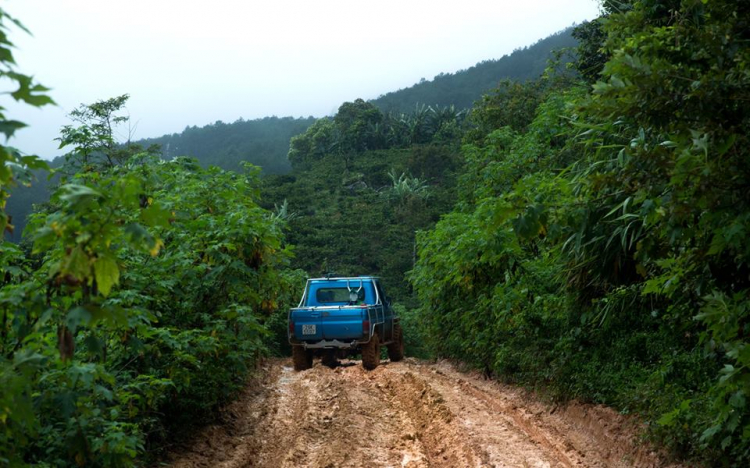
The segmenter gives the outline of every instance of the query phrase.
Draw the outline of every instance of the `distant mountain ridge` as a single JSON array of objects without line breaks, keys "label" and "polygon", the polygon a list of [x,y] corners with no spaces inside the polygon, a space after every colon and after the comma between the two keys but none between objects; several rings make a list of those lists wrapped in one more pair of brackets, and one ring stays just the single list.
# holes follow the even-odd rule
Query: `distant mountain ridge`
[{"label": "distant mountain ridge", "polygon": [[[291,167],[287,159],[290,139],[306,130],[316,119],[312,117],[303,118],[281,117],[267,117],[248,121],[241,119],[229,124],[220,121],[200,127],[194,126],[187,127],[183,132],[143,139],[135,142],[145,147],[155,143],[161,145],[163,156],[167,159],[184,155],[195,157],[204,165],[213,165],[232,170],[239,169],[241,161],[248,161],[263,168],[265,174],[282,174],[288,172]],[[370,101],[384,112],[411,113],[420,105],[454,106],[460,109],[471,108],[475,102],[505,79],[523,81],[537,78],[543,73],[554,51],[577,46],[577,41],[572,35],[573,26],[564,30],[542,39],[530,46],[519,49],[501,58],[483,61],[470,68],[452,73],[441,73],[432,80],[425,80],[410,87],[387,93]]]},{"label": "distant mountain ridge", "polygon": [[[217,122],[200,127],[190,126],[181,132],[133,141],[146,148],[153,144],[160,144],[165,160],[180,156],[196,157],[203,166],[215,165],[227,170],[238,170],[244,160],[262,168],[264,174],[286,174],[292,169],[287,156],[291,138],[305,132],[317,119],[313,117],[300,118],[288,117],[266,117],[261,119],[247,120],[240,119],[232,123]],[[502,79],[521,80],[535,79],[542,74],[554,50],[576,46],[577,42],[572,36],[571,27],[498,59],[483,61],[468,69],[450,73],[441,73],[432,80],[426,80],[404,89],[388,93],[370,101],[384,112],[411,113],[420,105],[454,106],[460,109],[469,108],[484,94],[494,89]],[[12,217],[17,229],[12,235],[6,234],[6,239],[19,241],[33,204],[46,202],[49,197],[48,182],[42,178],[30,187],[15,187],[5,209]],[[53,167],[61,165],[64,159],[61,155],[52,162]]]},{"label": "distant mountain ridge", "polygon": [[263,172],[268,174],[287,173],[291,167],[287,158],[290,138],[304,132],[316,119],[312,117],[303,118],[283,117],[266,117],[261,119],[247,120],[240,119],[229,124],[220,121],[201,127],[187,127],[183,132],[135,141],[145,148],[155,143],[161,146],[163,158],[168,159],[185,155],[197,158],[204,166],[215,165],[230,170],[239,170],[242,161],[247,161],[262,168]]},{"label": "distant mountain ridge", "polygon": [[390,92],[370,101],[384,112],[412,113],[418,105],[433,105],[446,106],[453,105],[460,109],[472,107],[474,103],[490,90],[495,88],[500,80],[507,79],[522,81],[538,78],[544,71],[555,50],[577,47],[578,41],[572,36],[573,26],[542,39],[530,46],[519,49],[499,59],[483,61],[470,68],[452,73],[441,73],[432,80],[424,80],[410,87]]}]

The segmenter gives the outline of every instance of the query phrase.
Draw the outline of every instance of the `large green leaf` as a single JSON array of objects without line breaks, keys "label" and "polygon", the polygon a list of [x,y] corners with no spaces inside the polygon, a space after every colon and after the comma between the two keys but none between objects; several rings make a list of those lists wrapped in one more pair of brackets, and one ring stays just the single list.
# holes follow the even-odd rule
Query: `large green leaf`
[{"label": "large green leaf", "polygon": [[103,256],[95,259],[94,266],[95,276],[98,290],[105,297],[109,295],[113,286],[119,283],[120,275],[119,268],[115,259],[108,256]]}]

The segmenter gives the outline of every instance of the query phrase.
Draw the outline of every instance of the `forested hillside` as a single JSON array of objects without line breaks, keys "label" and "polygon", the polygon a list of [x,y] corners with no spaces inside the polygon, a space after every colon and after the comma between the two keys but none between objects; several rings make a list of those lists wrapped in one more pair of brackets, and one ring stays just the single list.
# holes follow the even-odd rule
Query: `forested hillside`
[{"label": "forested hillside", "polygon": [[530,46],[519,49],[501,58],[483,61],[465,70],[461,70],[454,73],[442,73],[429,80],[423,80],[410,87],[387,93],[371,101],[384,112],[407,113],[411,112],[420,105],[447,106],[452,105],[460,109],[468,109],[486,93],[495,88],[500,80],[507,79],[521,82],[538,78],[548,66],[548,61],[554,58],[553,51],[561,51],[575,47],[577,42],[572,34],[573,28],[569,28],[541,40]]},{"label": "forested hillside", "polygon": [[[245,161],[260,167],[263,175],[288,173],[292,167],[287,157],[291,138],[302,133],[315,122],[316,118],[268,117],[260,119],[248,120],[240,119],[232,123],[216,122],[202,127],[191,126],[179,133],[137,140],[131,143],[146,148],[157,145],[163,158],[168,160],[178,156],[195,157],[204,168],[213,165],[226,170],[239,170]],[[449,108],[468,109],[487,91],[495,87],[500,80],[507,79],[525,80],[537,78],[544,70],[555,49],[572,47],[576,44],[569,29],[544,39],[529,47],[518,50],[498,60],[488,60],[469,69],[451,74],[442,74],[433,81],[416,84],[410,88],[386,94],[372,102],[385,113],[394,115],[420,113],[426,115],[429,106]],[[21,240],[27,217],[34,204],[45,203],[50,195],[46,175],[38,173],[37,182],[29,186],[13,187],[13,196],[9,199],[7,209],[16,228],[5,236],[16,243]],[[59,156],[49,163],[52,168],[59,168],[64,163],[64,156]]]},{"label": "forested hillside", "polygon": [[455,195],[456,174],[461,165],[459,149],[466,114],[451,108],[426,108],[409,115],[395,116],[383,113],[371,103],[358,100],[342,104],[334,118],[319,120],[304,133],[292,139],[289,156],[293,166],[291,174],[265,177],[261,196],[267,208],[279,211],[288,221],[288,241],[295,246],[294,265],[313,275],[332,273],[347,275],[370,274],[382,275],[395,299],[410,304],[409,286],[402,280],[415,261],[415,232],[433,225],[452,206]]},{"label": "forested hillside", "polygon": [[220,121],[201,127],[194,126],[188,127],[182,132],[164,136],[139,140],[134,142],[144,147],[159,145],[163,158],[168,160],[178,156],[188,156],[196,158],[205,167],[212,165],[228,170],[239,170],[245,161],[261,168],[264,174],[273,174],[286,173],[291,169],[287,156],[290,138],[304,132],[315,120],[314,118],[268,117],[262,119],[248,120],[241,119],[229,124]]}]

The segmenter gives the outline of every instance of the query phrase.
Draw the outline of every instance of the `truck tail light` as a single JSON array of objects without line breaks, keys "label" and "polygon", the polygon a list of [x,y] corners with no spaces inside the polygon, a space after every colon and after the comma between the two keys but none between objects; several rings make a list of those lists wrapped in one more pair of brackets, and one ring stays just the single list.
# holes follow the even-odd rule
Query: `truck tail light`
[{"label": "truck tail light", "polygon": [[292,337],[294,334],[294,322],[290,320],[289,323],[289,333]]},{"label": "truck tail light", "polygon": [[370,333],[370,321],[368,320],[364,320],[363,323],[363,333],[366,335]]}]

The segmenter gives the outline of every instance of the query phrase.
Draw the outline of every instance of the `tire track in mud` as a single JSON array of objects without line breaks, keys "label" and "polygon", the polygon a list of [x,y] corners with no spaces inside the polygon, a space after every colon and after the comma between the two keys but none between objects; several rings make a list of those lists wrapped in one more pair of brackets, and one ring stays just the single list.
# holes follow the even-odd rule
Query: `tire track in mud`
[{"label": "tire track in mud", "polygon": [[657,455],[637,443],[637,426],[608,408],[574,404],[561,410],[534,400],[520,390],[483,380],[480,376],[460,372],[448,363],[431,364],[410,359],[397,363],[384,362],[374,371],[365,371],[358,361],[345,361],[345,365],[332,370],[317,363],[312,369],[298,373],[293,371],[289,360],[277,359],[265,363],[263,381],[247,390],[238,401],[228,407],[224,424],[206,428],[181,450],[170,455],[171,466],[181,468],[208,467],[236,468],[247,467],[442,467],[524,467],[532,468],[587,467],[667,466]]}]

